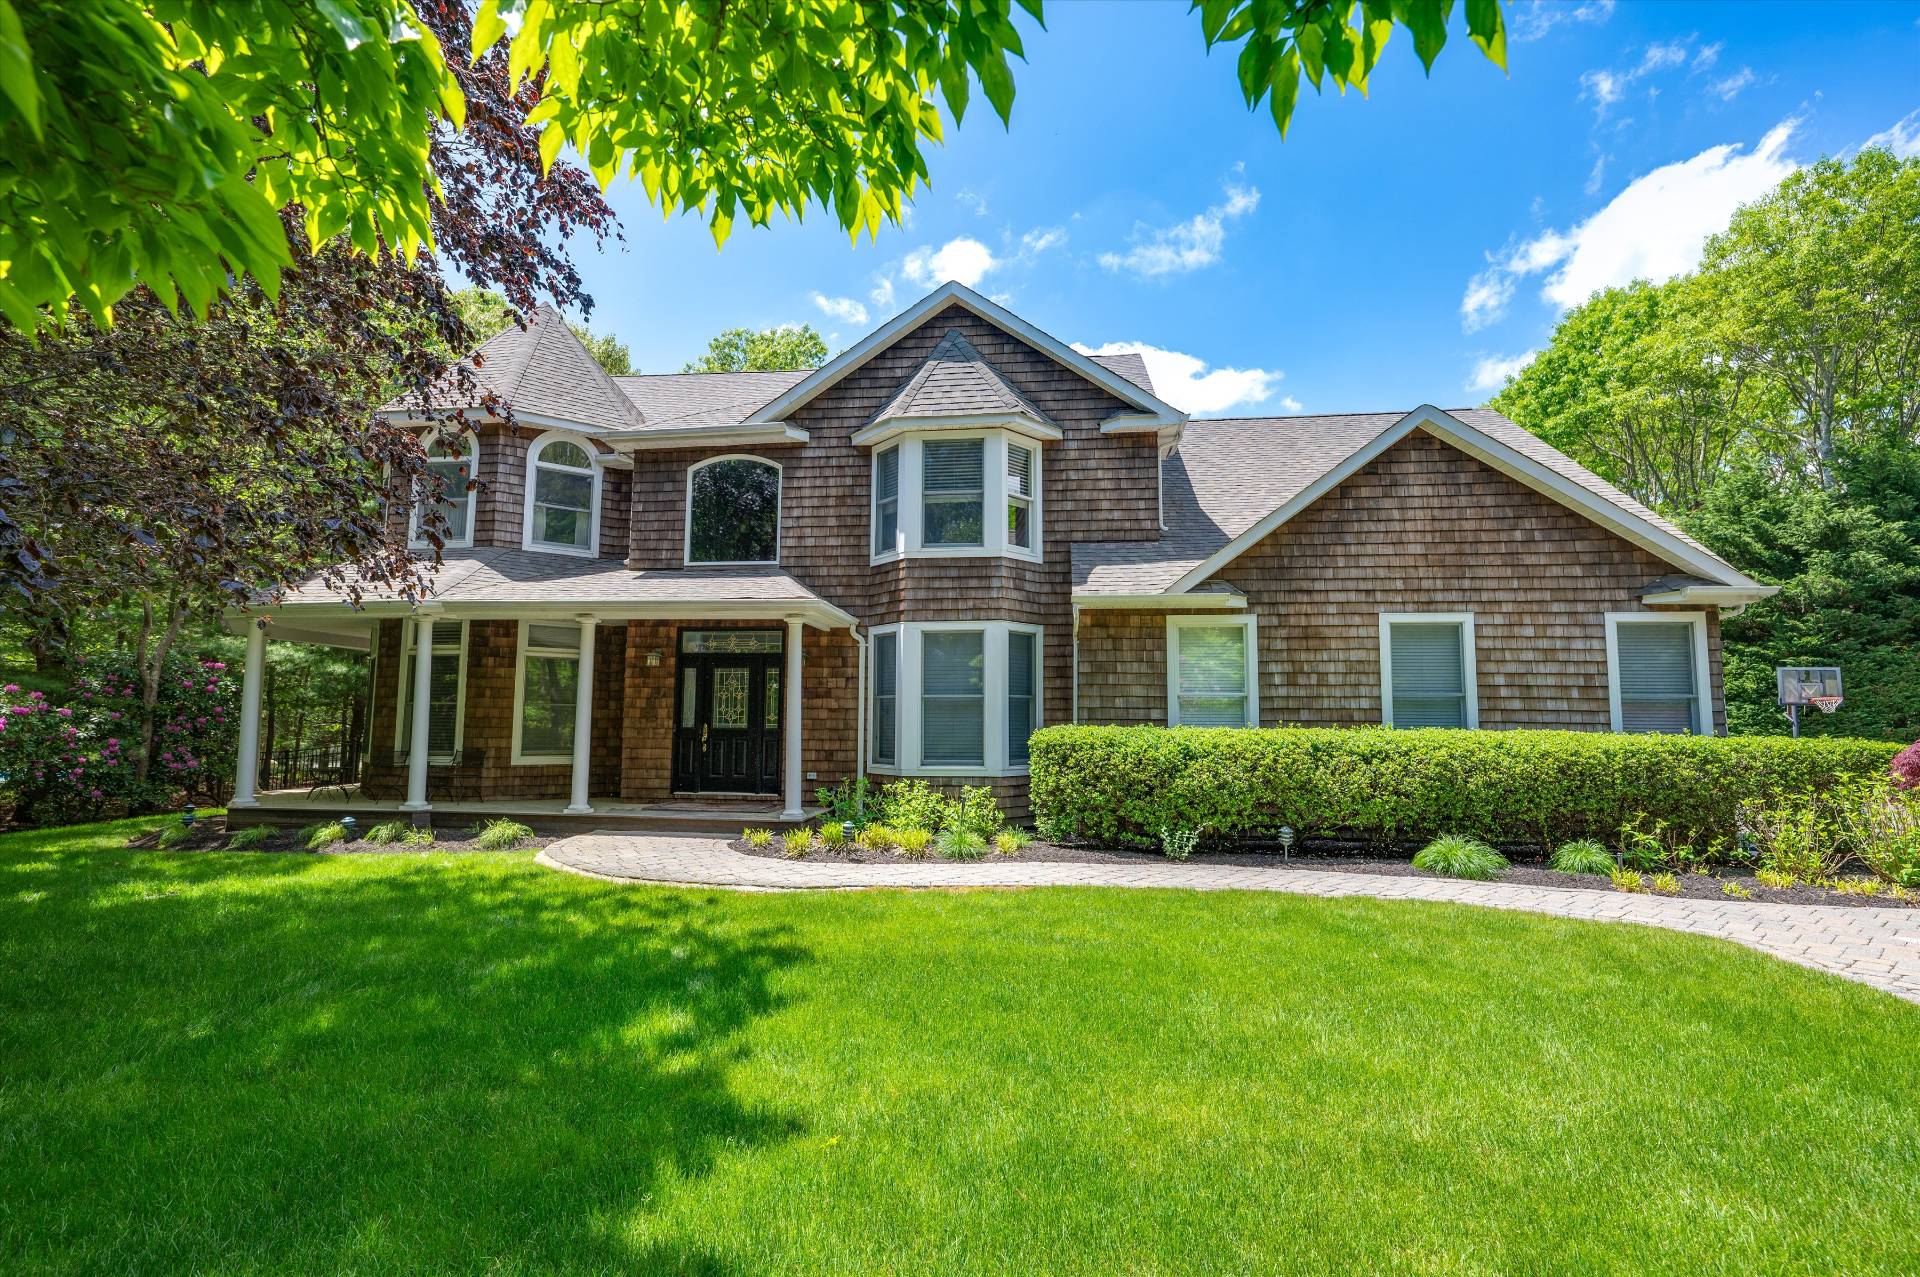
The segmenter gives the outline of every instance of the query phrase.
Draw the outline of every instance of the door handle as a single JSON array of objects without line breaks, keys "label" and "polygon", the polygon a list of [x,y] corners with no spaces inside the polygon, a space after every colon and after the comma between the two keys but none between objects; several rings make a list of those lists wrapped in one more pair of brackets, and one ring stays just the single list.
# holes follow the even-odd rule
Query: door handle
[{"label": "door handle", "polygon": [[703,747],[707,744],[709,727],[708,725],[704,724],[701,727],[700,742]]}]

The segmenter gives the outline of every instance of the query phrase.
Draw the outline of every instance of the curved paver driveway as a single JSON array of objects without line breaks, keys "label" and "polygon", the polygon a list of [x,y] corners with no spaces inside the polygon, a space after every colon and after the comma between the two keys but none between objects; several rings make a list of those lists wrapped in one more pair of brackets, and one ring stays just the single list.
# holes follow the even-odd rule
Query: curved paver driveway
[{"label": "curved paver driveway", "polygon": [[718,839],[689,835],[590,835],[572,836],[550,845],[538,858],[550,867],[615,881],[752,890],[1065,886],[1147,887],[1204,890],[1267,890],[1309,895],[1445,901],[1604,921],[1625,921],[1720,937],[1805,966],[1835,973],[1920,1003],[1920,911],[1655,897],[1613,892],[1259,867],[1153,862],[1136,865],[1005,862],[870,864],[798,862],[744,855]]}]

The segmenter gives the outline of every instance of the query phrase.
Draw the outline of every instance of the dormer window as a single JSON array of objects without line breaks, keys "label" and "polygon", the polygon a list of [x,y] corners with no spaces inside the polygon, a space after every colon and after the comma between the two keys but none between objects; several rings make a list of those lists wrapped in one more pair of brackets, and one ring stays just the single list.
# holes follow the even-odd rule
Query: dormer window
[{"label": "dormer window", "polygon": [[589,556],[597,553],[601,474],[585,444],[571,436],[556,433],[540,436],[529,450],[526,519],[523,544],[526,549]]},{"label": "dormer window", "polygon": [[1001,556],[1040,559],[1041,443],[1022,432],[1007,428],[965,429],[932,428],[907,433],[875,451],[872,463],[871,533],[874,562],[901,557],[966,557]]},{"label": "dormer window", "polygon": [[474,501],[472,482],[477,471],[478,441],[473,434],[463,433],[438,435],[427,447],[427,474],[421,496],[410,514],[409,541],[414,548],[424,548],[428,545],[422,529],[423,516],[431,503],[445,519],[444,548],[469,548],[473,545]]},{"label": "dormer window", "polygon": [[772,564],[778,561],[782,467],[761,457],[729,456],[702,462],[690,469],[688,477],[686,563],[690,565],[729,565]]}]

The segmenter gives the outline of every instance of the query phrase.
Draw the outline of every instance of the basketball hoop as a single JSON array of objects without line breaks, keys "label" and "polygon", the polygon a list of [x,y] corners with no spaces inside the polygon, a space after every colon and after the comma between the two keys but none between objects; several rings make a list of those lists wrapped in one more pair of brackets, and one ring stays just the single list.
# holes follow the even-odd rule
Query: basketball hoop
[{"label": "basketball hoop", "polygon": [[1808,698],[1808,703],[1820,710],[1824,714],[1831,714],[1837,711],[1843,701],[1843,697],[1835,695],[1816,695]]}]

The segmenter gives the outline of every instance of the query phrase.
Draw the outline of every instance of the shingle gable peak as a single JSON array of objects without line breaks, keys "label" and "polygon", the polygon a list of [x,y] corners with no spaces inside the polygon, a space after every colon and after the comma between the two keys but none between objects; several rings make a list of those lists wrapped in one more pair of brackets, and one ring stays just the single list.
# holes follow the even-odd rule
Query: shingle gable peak
[{"label": "shingle gable peak", "polygon": [[968,341],[958,329],[949,329],[886,404],[873,415],[872,422],[912,418],[943,418],[985,416],[1019,416],[1041,424],[1053,424],[1046,414]]}]

